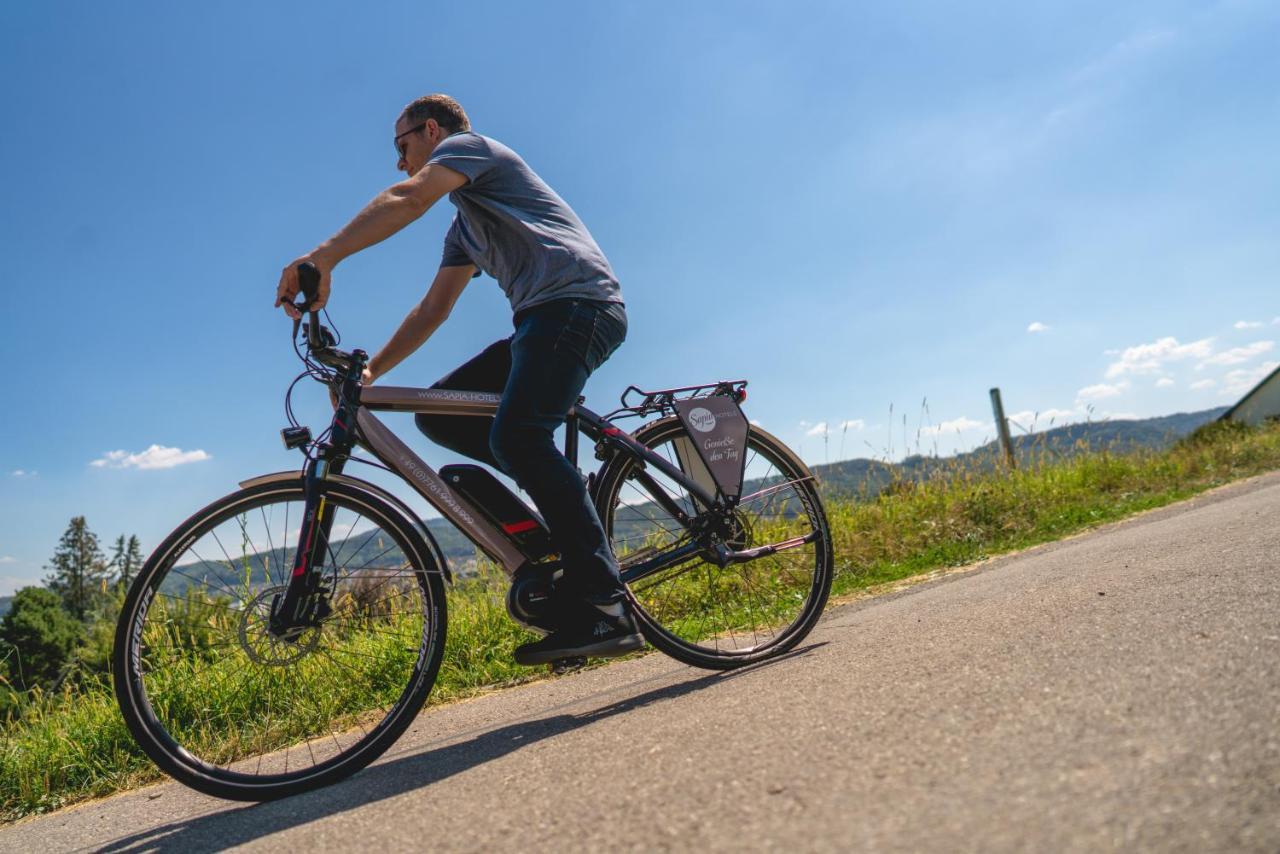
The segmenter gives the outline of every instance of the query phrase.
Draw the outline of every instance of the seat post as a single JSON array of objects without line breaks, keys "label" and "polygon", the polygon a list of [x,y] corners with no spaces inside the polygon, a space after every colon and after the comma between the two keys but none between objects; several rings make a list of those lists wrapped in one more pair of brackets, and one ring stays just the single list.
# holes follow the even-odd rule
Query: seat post
[{"label": "seat post", "polygon": [[[578,463],[579,419],[575,410],[571,410],[566,418],[565,431],[565,456],[576,469]],[[579,396],[576,405],[581,406],[585,401],[585,397]]]}]

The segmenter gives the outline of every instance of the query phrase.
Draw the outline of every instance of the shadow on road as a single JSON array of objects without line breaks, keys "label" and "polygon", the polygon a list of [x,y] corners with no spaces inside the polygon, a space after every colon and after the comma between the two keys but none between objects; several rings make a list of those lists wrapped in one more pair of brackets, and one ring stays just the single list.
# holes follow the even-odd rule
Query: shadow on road
[{"label": "shadow on road", "polygon": [[[443,747],[378,763],[346,780],[326,788],[277,801],[236,808],[154,828],[111,842],[97,850],[106,852],[147,851],[214,852],[427,786],[504,756],[532,744],[656,702],[674,699],[772,665],[809,654],[826,643],[812,643],[775,659],[726,672],[719,672],[627,697],[607,705],[577,714],[546,714],[591,701],[591,695],[543,712],[544,716],[481,732],[470,739]],[[610,689],[594,696],[616,693],[618,689]]]}]

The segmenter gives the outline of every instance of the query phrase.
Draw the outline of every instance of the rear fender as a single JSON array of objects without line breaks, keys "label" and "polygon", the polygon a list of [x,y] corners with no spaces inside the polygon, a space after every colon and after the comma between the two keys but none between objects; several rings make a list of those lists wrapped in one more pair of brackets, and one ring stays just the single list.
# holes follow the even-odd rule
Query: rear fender
[{"label": "rear fender", "polygon": [[[426,557],[432,560],[441,569],[446,580],[452,584],[453,578],[447,559],[431,532],[416,513],[402,500],[382,487],[367,481],[345,475],[330,473],[327,478],[369,493],[389,503],[402,512],[414,525],[430,552]],[[264,475],[240,482],[239,487],[246,488],[276,482],[301,481],[304,475],[302,471],[297,469]]]}]

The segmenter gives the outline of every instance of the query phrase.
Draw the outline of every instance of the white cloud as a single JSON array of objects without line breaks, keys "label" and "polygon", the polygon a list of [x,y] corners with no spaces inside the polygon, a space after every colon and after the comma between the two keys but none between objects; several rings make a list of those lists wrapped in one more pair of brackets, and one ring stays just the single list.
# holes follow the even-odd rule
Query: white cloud
[{"label": "white cloud", "polygon": [[1206,379],[1191,383],[1190,388],[1193,390],[1202,390],[1210,388],[1216,385],[1216,381],[1210,379]]},{"label": "white cloud", "polygon": [[1271,322],[1272,325],[1280,325],[1280,316],[1273,318]]},{"label": "white cloud", "polygon": [[840,422],[840,429],[843,431],[851,430],[858,431],[865,429],[865,421],[861,419],[853,419]]},{"label": "white cloud", "polygon": [[1116,384],[1101,383],[1081,388],[1077,393],[1077,403],[1098,400],[1118,396],[1130,387],[1130,382],[1126,380]]},{"label": "white cloud", "polygon": [[946,421],[936,426],[921,427],[919,432],[923,435],[937,436],[979,430],[990,430],[993,424],[977,421],[962,416],[950,421]]},{"label": "white cloud", "polygon": [[1228,372],[1224,378],[1223,394],[1240,396],[1252,390],[1261,380],[1280,367],[1280,362],[1274,361],[1268,361],[1250,369],[1238,369]]},{"label": "white cloud", "polygon": [[827,425],[825,421],[823,422],[819,422],[810,429],[806,431],[806,436],[820,436],[827,433]]},{"label": "white cloud", "polygon": [[15,469],[11,472],[11,476],[19,478],[33,477],[37,476],[38,472],[34,470]]},{"label": "white cloud", "polygon": [[119,450],[108,452],[102,457],[89,463],[92,467],[119,469],[134,467],[143,470],[172,468],[179,465],[212,459],[204,450],[183,451],[179,449],[154,444],[144,451],[136,453]]},{"label": "white cloud", "polygon": [[1259,328],[1265,325],[1259,321],[1247,321],[1241,320],[1233,324],[1234,328],[1239,330]]},{"label": "white cloud", "polygon": [[1162,377],[1156,381],[1155,386],[1158,388],[1165,388],[1175,386],[1175,381],[1167,377]]},{"label": "white cloud", "polygon": [[1131,412],[1123,412],[1115,413],[1107,412],[1102,415],[1105,420],[1138,420],[1140,416]]},{"label": "white cloud", "polygon": [[1213,338],[1207,338],[1181,345],[1176,338],[1169,336],[1151,343],[1138,345],[1126,348],[1120,355],[1119,361],[1114,362],[1108,367],[1105,375],[1106,379],[1114,379],[1127,373],[1138,374],[1156,373],[1167,363],[1191,358],[1204,359],[1211,355]]},{"label": "white cloud", "polygon": [[6,555],[4,556],[0,556],[0,564],[12,564],[18,562],[15,558],[11,556]]},{"label": "white cloud", "polygon": [[1028,326],[1026,331],[1029,333],[1038,333],[1047,331],[1051,328],[1049,326],[1038,321],[1034,321]]},{"label": "white cloud", "polygon": [[1199,369],[1209,365],[1230,365],[1243,363],[1263,353],[1270,351],[1274,345],[1274,341],[1257,341],[1245,346],[1230,349],[1204,359],[1197,367]]}]

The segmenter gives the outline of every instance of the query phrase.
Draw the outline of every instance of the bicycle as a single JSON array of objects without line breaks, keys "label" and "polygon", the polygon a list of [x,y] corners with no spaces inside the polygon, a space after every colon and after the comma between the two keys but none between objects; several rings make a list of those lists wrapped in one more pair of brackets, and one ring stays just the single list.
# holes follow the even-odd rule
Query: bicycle
[{"label": "bicycle", "polygon": [[[286,393],[285,446],[305,453],[304,468],[258,476],[189,517],[153,551],[126,594],[113,653],[114,690],[124,719],[141,748],[163,771],[192,788],[227,799],[261,801],[290,795],[345,779],[378,757],[404,732],[424,703],[441,666],[446,630],[445,582],[453,581],[449,564],[428,528],[406,503],[379,485],[343,473],[351,462],[374,464],[397,474],[512,578],[505,602],[511,617],[532,631],[550,632],[567,603],[556,597],[563,570],[542,519],[485,468],[450,464],[435,472],[373,415],[376,410],[491,417],[501,397],[493,393],[361,385],[365,351],[343,351],[315,312],[307,312],[302,351],[295,320],[293,344],[307,367]],[[602,417],[579,403],[568,415],[564,453],[577,466],[580,434],[592,441],[600,468],[587,476],[588,489],[612,543],[639,627],[647,642],[677,660],[703,668],[728,670],[789,651],[814,627],[829,596],[833,566],[831,538],[813,477],[795,453],[742,415],[746,380],[650,391],[628,387],[618,408]],[[316,439],[292,417],[291,390],[307,375],[328,384],[336,403],[330,427]],[[304,313],[315,298],[315,271],[302,266]],[[615,421],[658,416],[628,434]],[[584,662],[564,659],[552,669],[568,670]],[[353,455],[357,444],[375,459]]]}]

